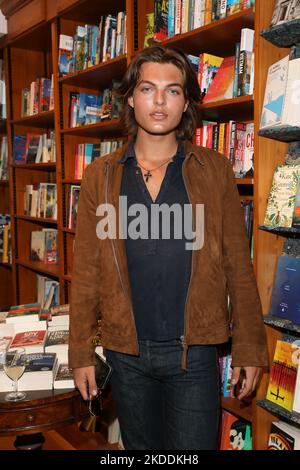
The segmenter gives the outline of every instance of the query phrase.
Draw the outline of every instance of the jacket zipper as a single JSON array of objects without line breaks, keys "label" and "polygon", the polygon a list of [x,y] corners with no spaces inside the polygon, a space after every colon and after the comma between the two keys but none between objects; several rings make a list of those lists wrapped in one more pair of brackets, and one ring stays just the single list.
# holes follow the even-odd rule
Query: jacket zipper
[{"label": "jacket zipper", "polygon": [[[182,369],[187,370],[187,354],[188,346],[186,340],[186,334],[188,327],[188,316],[186,312],[189,294],[190,290],[191,280],[193,275],[194,259],[194,250],[192,250],[191,271],[188,288],[185,302],[184,313],[184,332],[180,339],[182,348],[183,350],[182,357],[182,361],[181,365]],[[188,199],[191,207],[192,209],[191,199],[189,194],[185,176],[184,172],[186,164],[186,158],[185,158],[183,163],[182,170],[182,174],[184,185],[187,193]],[[192,214],[192,222],[193,220],[193,212]]]},{"label": "jacket zipper", "polygon": [[[116,252],[115,242],[114,239],[111,239],[113,254],[117,269],[122,289],[125,296],[128,302],[130,307],[130,311],[133,322],[133,323],[135,330],[135,338],[137,350],[138,353],[139,349],[137,335],[135,324],[134,314],[133,313],[132,304],[128,294],[127,290],[124,285],[119,264],[117,257]],[[105,201],[107,205],[108,203],[108,196],[109,176],[110,176],[109,172],[109,168],[110,166],[108,162],[105,162],[106,185],[105,188]]]}]

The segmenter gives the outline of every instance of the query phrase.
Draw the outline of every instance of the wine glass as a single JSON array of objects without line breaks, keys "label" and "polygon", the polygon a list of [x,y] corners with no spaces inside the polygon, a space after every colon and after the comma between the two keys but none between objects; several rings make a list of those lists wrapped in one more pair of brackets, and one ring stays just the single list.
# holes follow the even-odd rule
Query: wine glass
[{"label": "wine glass", "polygon": [[27,395],[23,392],[18,392],[18,380],[23,374],[25,369],[26,361],[25,349],[20,347],[21,348],[15,348],[12,350],[5,351],[4,354],[2,351],[2,360],[3,368],[6,374],[10,379],[14,381],[14,391],[9,393],[5,397],[5,401],[16,401],[23,400]]}]

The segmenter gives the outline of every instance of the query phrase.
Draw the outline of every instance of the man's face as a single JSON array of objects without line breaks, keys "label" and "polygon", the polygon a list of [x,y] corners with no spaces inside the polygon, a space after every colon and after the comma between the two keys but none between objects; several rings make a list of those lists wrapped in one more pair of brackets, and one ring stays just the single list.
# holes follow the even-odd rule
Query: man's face
[{"label": "man's face", "polygon": [[152,62],[142,64],[140,71],[140,79],[135,88],[132,97],[128,98],[128,103],[134,110],[135,116],[138,126],[148,133],[155,135],[165,135],[175,131],[181,120],[182,114],[186,109],[188,104],[184,96],[183,85],[184,87],[184,80],[181,70],[174,65],[169,63],[163,64]]}]

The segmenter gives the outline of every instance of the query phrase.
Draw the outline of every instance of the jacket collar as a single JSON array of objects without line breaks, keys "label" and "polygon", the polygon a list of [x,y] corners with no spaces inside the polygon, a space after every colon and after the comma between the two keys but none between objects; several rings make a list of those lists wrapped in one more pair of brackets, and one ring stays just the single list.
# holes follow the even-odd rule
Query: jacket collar
[{"label": "jacket collar", "polygon": [[[134,142],[133,140],[126,143],[121,147],[107,157],[107,163],[116,163],[121,164],[125,162],[129,157],[134,156]],[[187,140],[182,141],[184,147],[184,151],[180,154],[186,159],[188,159],[193,156],[200,164],[204,166],[203,150],[204,149],[193,144]]]}]

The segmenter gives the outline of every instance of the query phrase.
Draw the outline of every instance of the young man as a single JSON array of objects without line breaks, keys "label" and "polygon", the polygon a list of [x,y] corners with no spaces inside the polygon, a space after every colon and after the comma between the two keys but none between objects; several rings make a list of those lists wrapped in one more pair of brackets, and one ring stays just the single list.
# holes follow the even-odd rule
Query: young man
[{"label": "young man", "polygon": [[[231,166],[227,159],[214,151],[195,146],[190,143],[199,120],[200,91],[196,76],[187,58],[181,51],[154,46],[143,51],[133,59],[124,77],[121,89],[124,99],[124,115],[127,128],[134,138],[127,146],[96,161],[87,168],[82,183],[78,213],[72,284],[69,362],[74,371],[75,382],[84,399],[88,399],[87,386],[91,394],[96,394],[93,339],[99,322],[102,345],[114,370],[111,380],[113,396],[116,402],[123,441],[126,449],[216,449],[217,443],[219,407],[219,386],[216,345],[225,342],[232,334],[233,382],[237,382],[242,368],[246,378],[239,398],[245,397],[255,389],[262,366],[267,364],[266,343],[260,302],[252,267],[238,193]],[[231,315],[227,308],[227,291],[232,305]],[[162,211],[155,220],[158,208]]]}]

